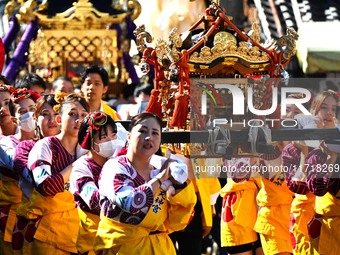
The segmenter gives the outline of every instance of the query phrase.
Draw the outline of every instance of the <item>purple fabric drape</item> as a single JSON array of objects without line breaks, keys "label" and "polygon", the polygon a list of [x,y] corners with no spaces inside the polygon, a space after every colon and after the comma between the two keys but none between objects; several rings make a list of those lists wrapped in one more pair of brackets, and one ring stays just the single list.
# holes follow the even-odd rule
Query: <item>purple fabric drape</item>
[{"label": "purple fabric drape", "polygon": [[131,57],[128,52],[124,52],[123,55],[123,61],[124,65],[128,71],[131,79],[132,83],[138,84],[140,81],[140,80],[135,69],[133,64],[131,60]]},{"label": "purple fabric drape", "polygon": [[10,19],[11,23],[12,22],[10,27],[8,31],[4,37],[3,39],[4,49],[5,47],[5,52],[8,53],[9,51],[10,45],[12,44],[16,37],[20,29],[20,26],[18,21],[15,15],[13,15]]},{"label": "purple fabric drape", "polygon": [[[131,56],[127,53],[128,56],[124,57],[125,53],[124,52],[123,57],[124,64],[127,68],[127,70],[133,69],[132,70],[134,71],[130,72],[129,70],[130,77],[132,81],[132,83],[136,83],[136,84],[140,82],[140,80],[135,69],[133,64],[131,60]],[[127,38],[128,38],[135,41],[136,39],[135,35],[133,33],[137,26],[135,24],[131,19],[130,15],[126,16],[126,21],[127,27],[126,25],[127,31]]]},{"label": "purple fabric drape", "polygon": [[9,81],[13,82],[15,79],[16,75],[19,70],[19,68],[25,65],[27,58],[27,57],[26,53],[28,52],[30,43],[32,40],[36,38],[38,30],[38,23],[37,19],[35,20],[30,22],[25,31],[18,44],[17,48],[16,48],[12,58],[9,63],[4,73],[4,75]]},{"label": "purple fabric drape", "polygon": [[[129,73],[132,83],[138,84],[140,81],[134,66],[131,60],[131,57],[128,52],[124,52],[123,55],[123,63]],[[129,16],[128,15],[126,19],[127,27],[127,38],[130,39],[135,39],[133,32],[135,30],[136,26],[131,20]],[[122,29],[120,25],[118,24],[114,24],[116,25],[111,25],[110,24],[109,29],[115,29],[117,32],[117,45],[119,51],[121,48],[121,43]],[[129,38],[132,36],[134,38]]]},{"label": "purple fabric drape", "polygon": [[135,35],[133,33],[134,31],[137,27],[133,21],[131,21],[131,17],[129,15],[127,16],[126,17],[127,31],[128,35],[127,33],[127,38],[128,38],[135,41],[136,39]]}]

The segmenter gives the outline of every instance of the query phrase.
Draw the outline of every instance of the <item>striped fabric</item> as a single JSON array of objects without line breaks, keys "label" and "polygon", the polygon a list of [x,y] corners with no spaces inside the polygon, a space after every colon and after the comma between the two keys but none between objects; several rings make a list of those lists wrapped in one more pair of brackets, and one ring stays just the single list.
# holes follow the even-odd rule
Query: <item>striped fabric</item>
[{"label": "striped fabric", "polygon": [[286,169],[289,171],[283,171],[286,182],[288,187],[292,192],[300,194],[306,194],[309,190],[305,181],[300,181],[295,178],[294,177],[299,169],[300,165],[301,154],[301,150],[299,149],[291,143],[286,146],[285,147],[282,152],[282,162],[284,169]]},{"label": "striped fabric", "polygon": [[[308,163],[307,175],[308,181],[307,179],[307,184],[309,188],[315,195],[319,196],[323,196],[328,192],[336,197],[340,189],[340,185],[339,172],[334,169],[328,168],[325,163],[327,159],[327,155],[322,152],[320,148],[316,148],[310,152],[306,160],[307,165]],[[337,164],[340,164],[339,157],[331,168]]]},{"label": "striped fabric", "polygon": [[102,207],[102,212],[106,217],[117,220],[123,223],[133,224],[137,225],[144,219],[149,209],[153,202],[154,196],[151,186],[143,179],[134,168],[129,161],[126,156],[120,156],[120,157],[108,160],[106,164],[103,166],[102,173],[99,183],[99,187],[101,194],[103,197],[101,201]]},{"label": "striped fabric", "polygon": [[36,142],[37,141],[31,140],[26,140],[19,143],[16,148],[14,159],[13,167],[15,172],[21,175],[26,167],[27,167],[28,159],[28,155],[31,150]]},{"label": "striped fabric", "polygon": [[[70,190],[74,195],[76,204],[80,207],[79,208],[86,212],[89,212],[98,215],[100,214],[100,210],[98,184],[98,180],[102,169],[103,168],[87,156],[83,156],[76,161],[72,170],[72,173],[70,177]],[[84,185],[91,182],[96,185],[97,189],[90,190],[91,194],[88,195],[92,197],[91,198],[88,205],[83,199],[80,194],[83,189]]]},{"label": "striped fabric", "polygon": [[28,198],[30,198],[32,193],[35,186],[35,184],[32,173],[29,169],[27,165],[28,161],[28,157],[29,153],[32,149],[36,142],[37,141],[31,140],[24,140],[26,141],[21,141],[17,146],[15,150],[15,155],[13,161],[13,169],[15,173],[19,175],[19,184],[24,196],[25,195]]},{"label": "striped fabric", "polygon": [[275,146],[274,151],[274,153],[272,154],[265,154],[261,155],[261,159],[269,161],[274,160],[280,157],[281,155],[281,151],[279,147],[277,146]]},{"label": "striped fabric", "polygon": [[58,193],[64,191],[64,181],[63,177],[60,173],[62,170],[75,161],[75,156],[71,155],[62,145],[60,141],[55,137],[47,137],[37,142],[29,156],[29,167],[32,172],[37,171],[42,171],[39,173],[33,173],[34,175],[43,174],[43,170],[45,169],[40,166],[48,165],[51,169],[51,174],[40,183],[38,183],[37,188],[38,192],[45,196],[54,196]]}]

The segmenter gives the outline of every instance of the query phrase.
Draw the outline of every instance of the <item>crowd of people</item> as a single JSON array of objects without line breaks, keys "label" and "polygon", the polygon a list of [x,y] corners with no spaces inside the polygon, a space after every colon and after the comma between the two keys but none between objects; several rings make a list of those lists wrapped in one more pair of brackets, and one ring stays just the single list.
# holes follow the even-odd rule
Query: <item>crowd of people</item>
[{"label": "crowd of people", "polygon": [[[338,231],[340,223],[340,192],[338,146],[321,141],[287,141],[274,144],[274,153],[233,159],[187,158],[178,154],[173,154],[161,146],[162,122],[155,114],[144,112],[140,107],[126,112],[131,121],[128,132],[119,124],[121,116],[101,99],[108,88],[108,74],[102,67],[94,65],[86,69],[81,77],[80,93],[74,93],[72,81],[62,76],[53,83],[51,93],[45,95],[46,85],[38,75],[30,74],[17,80],[14,86],[9,85],[5,77],[1,77],[0,96],[0,255],[21,254],[48,255],[79,254],[159,254],[200,255],[206,238],[210,232],[220,247],[219,255],[231,254],[340,254]],[[280,117],[298,119],[300,127],[335,128],[338,124],[337,116],[339,93],[329,90],[318,94],[308,106],[312,116],[301,116],[300,111],[293,105],[287,105],[287,115]],[[237,169],[226,176],[227,180],[222,186],[219,177],[208,172],[199,172],[200,166],[218,164]],[[151,90],[150,86],[146,85],[136,89],[135,95],[139,102],[147,101]],[[222,199],[221,209],[214,205]],[[216,235],[216,225],[220,230]]]},{"label": "crowd of people", "polygon": [[[53,84],[51,93],[45,94],[46,85],[40,77],[34,74],[26,75],[16,81],[14,86],[9,85],[5,77],[1,77],[0,94],[0,171],[1,175],[0,190],[0,254],[117,254],[163,254],[165,248],[168,254],[176,254],[176,248],[168,234],[183,230],[193,217],[193,212],[197,199],[194,185],[189,176],[187,165],[183,163],[181,158],[176,156],[169,158],[154,155],[160,153],[161,144],[162,122],[157,116],[151,113],[135,113],[128,133],[117,121],[121,116],[101,99],[108,88],[108,75],[104,68],[95,65],[86,69],[82,75],[80,93],[74,93],[71,81],[65,77],[58,78]],[[136,96],[144,101],[151,88],[146,85],[138,88]]]},{"label": "crowd of people", "polygon": [[[248,158],[239,158],[223,162],[227,165],[231,165],[250,170],[242,173],[235,172],[231,175],[226,184],[222,189],[223,203],[221,218],[221,242],[229,254],[338,254],[340,251],[338,231],[339,221],[339,205],[338,193],[340,189],[339,180],[339,162],[338,158],[339,146],[328,144],[323,141],[289,141],[289,136],[286,141],[275,144],[274,154]],[[297,119],[301,128],[336,128],[339,120],[336,119],[340,94],[334,91],[330,90],[318,93],[310,105],[306,104],[312,116],[304,116],[299,109],[292,105],[287,105],[287,115],[281,117]]]}]

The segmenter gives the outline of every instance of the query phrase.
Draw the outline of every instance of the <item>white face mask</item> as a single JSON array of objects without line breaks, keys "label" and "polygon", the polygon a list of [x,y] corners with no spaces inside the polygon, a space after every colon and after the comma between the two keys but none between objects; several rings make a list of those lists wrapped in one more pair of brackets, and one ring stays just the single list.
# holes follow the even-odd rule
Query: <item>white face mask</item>
[{"label": "white face mask", "polygon": [[19,116],[20,125],[22,130],[27,132],[31,132],[35,130],[36,128],[36,122],[33,118],[33,112],[28,112]]},{"label": "white face mask", "polygon": [[98,152],[96,151],[97,154],[105,158],[109,158],[109,157],[113,156],[113,155],[117,149],[121,147],[122,142],[119,140],[115,139],[107,142],[101,143],[93,143],[95,144],[99,147],[99,151]]}]

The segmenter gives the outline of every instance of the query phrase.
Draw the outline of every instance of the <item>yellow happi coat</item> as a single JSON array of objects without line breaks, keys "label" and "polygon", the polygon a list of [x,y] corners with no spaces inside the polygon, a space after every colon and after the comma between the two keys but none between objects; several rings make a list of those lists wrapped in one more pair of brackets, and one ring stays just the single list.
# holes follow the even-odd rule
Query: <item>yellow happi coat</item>
[{"label": "yellow happi coat", "polygon": [[[48,244],[67,252],[77,253],[76,242],[79,226],[79,218],[73,195],[68,190],[58,193],[53,197],[42,196],[41,194],[34,189],[30,200],[30,204],[27,210],[26,218],[31,219],[40,218],[37,222],[37,229],[34,238],[40,241]],[[33,254],[43,254],[42,251],[33,251]]]},{"label": "yellow happi coat", "polygon": [[187,225],[192,213],[196,201],[196,197],[192,183],[191,183],[173,197],[167,197],[165,192],[160,189],[157,190],[153,203],[145,217],[139,225],[126,224],[110,219],[102,215],[95,240],[94,247],[95,251],[105,250],[103,254],[118,254],[141,255],[145,254],[150,255],[162,255],[166,250],[166,254],[176,254],[174,246],[167,234],[184,229]]},{"label": "yellow happi coat", "polygon": [[[315,210],[317,218],[313,218],[315,226],[319,226],[321,224],[319,231],[319,235],[311,236],[311,244],[314,249],[314,255],[316,250],[320,255],[336,254],[340,254],[340,200],[328,192],[323,196],[317,196],[315,202]],[[340,192],[337,194],[340,195]]]},{"label": "yellow happi coat", "polygon": [[28,216],[28,210],[30,206],[30,199],[24,194],[22,194],[22,200],[19,206],[16,211],[17,216],[17,220],[16,224],[21,224],[18,222],[20,217],[23,217],[30,221],[24,228],[18,228],[18,226],[15,226],[16,229],[14,229],[13,234],[14,236],[16,233],[16,231],[21,232],[23,237],[23,242],[20,247],[15,247],[17,248],[13,250],[13,254],[27,255],[31,255],[32,253],[32,247],[31,249],[32,242],[28,242],[27,243],[26,238],[31,240],[31,235],[25,233],[30,229],[32,232],[32,226],[29,225],[33,224],[35,225],[35,220],[37,220],[40,216],[33,214],[29,214],[29,217],[31,217],[32,218],[27,218]]},{"label": "yellow happi coat", "polygon": [[[0,212],[3,211],[3,212],[0,216],[2,223],[5,223],[4,229],[4,233],[0,233],[0,253],[8,254],[12,254],[11,244],[12,240],[12,235],[16,220],[16,210],[20,203],[22,195],[18,180],[13,176],[11,177],[4,174],[0,174],[0,177],[2,181],[2,185],[0,187]],[[12,173],[14,169],[7,169],[9,165],[13,165],[11,164],[15,148],[18,142],[15,138],[8,136],[1,136],[1,147],[5,155],[6,153],[6,158],[1,158],[1,167]]]},{"label": "yellow happi coat", "polygon": [[7,221],[6,226],[5,232],[5,236],[4,240],[8,242],[11,242],[12,238],[12,233],[14,226],[16,218],[16,210],[18,207],[21,201],[22,194],[18,181],[11,178],[3,175],[1,178],[2,178],[4,184],[2,186],[0,190],[0,206],[9,205],[11,205],[10,210]]},{"label": "yellow happi coat", "polygon": [[253,179],[242,183],[236,183],[230,178],[228,178],[227,183],[221,190],[221,195],[223,198],[221,221],[221,243],[222,247],[236,246],[249,243],[254,242],[258,239],[257,234],[253,229],[256,221],[257,213],[256,196],[258,189]]},{"label": "yellow happi coat", "polygon": [[213,172],[209,170],[207,171],[202,171],[203,167],[216,166],[222,166],[222,160],[218,158],[208,158],[210,159],[202,158],[196,158],[191,160],[188,164],[192,165],[192,177],[189,170],[189,178],[193,180],[194,187],[200,201],[202,205],[202,212],[203,210],[202,219],[202,225],[206,227],[212,227],[213,221],[213,216],[215,212],[214,206],[219,195],[221,188],[220,182],[217,177],[219,176],[220,172]]},{"label": "yellow happi coat", "polygon": [[308,224],[312,219],[314,215],[314,209],[315,195],[309,191],[306,195],[299,194],[295,194],[292,204],[291,209],[291,223],[290,230],[292,235],[293,255],[307,255],[311,254],[310,243],[308,231]]},{"label": "yellow happi coat", "polygon": [[93,240],[94,240],[97,233],[97,229],[100,221],[100,217],[98,215],[88,212],[86,212],[78,208],[78,212],[80,220],[80,226],[76,246],[77,244],[77,248],[80,253],[84,253],[90,250],[90,254],[93,252]]},{"label": "yellow happi coat", "polygon": [[12,233],[15,225],[16,219],[16,210],[20,204],[22,193],[18,181],[4,175],[1,176],[3,184],[0,189],[0,207],[9,206],[9,211],[7,217],[4,234],[0,234],[0,253],[1,251],[5,254],[12,254],[12,249],[11,245],[12,239]]},{"label": "yellow happi coat", "polygon": [[262,184],[259,192],[257,196],[257,203],[260,208],[258,214],[256,222],[254,229],[257,232],[262,234],[281,238],[290,242],[289,226],[290,222],[290,211],[294,193],[289,190],[285,181],[281,176],[280,178],[281,173],[279,173],[275,179],[275,181],[271,181],[264,178],[261,179]]}]

